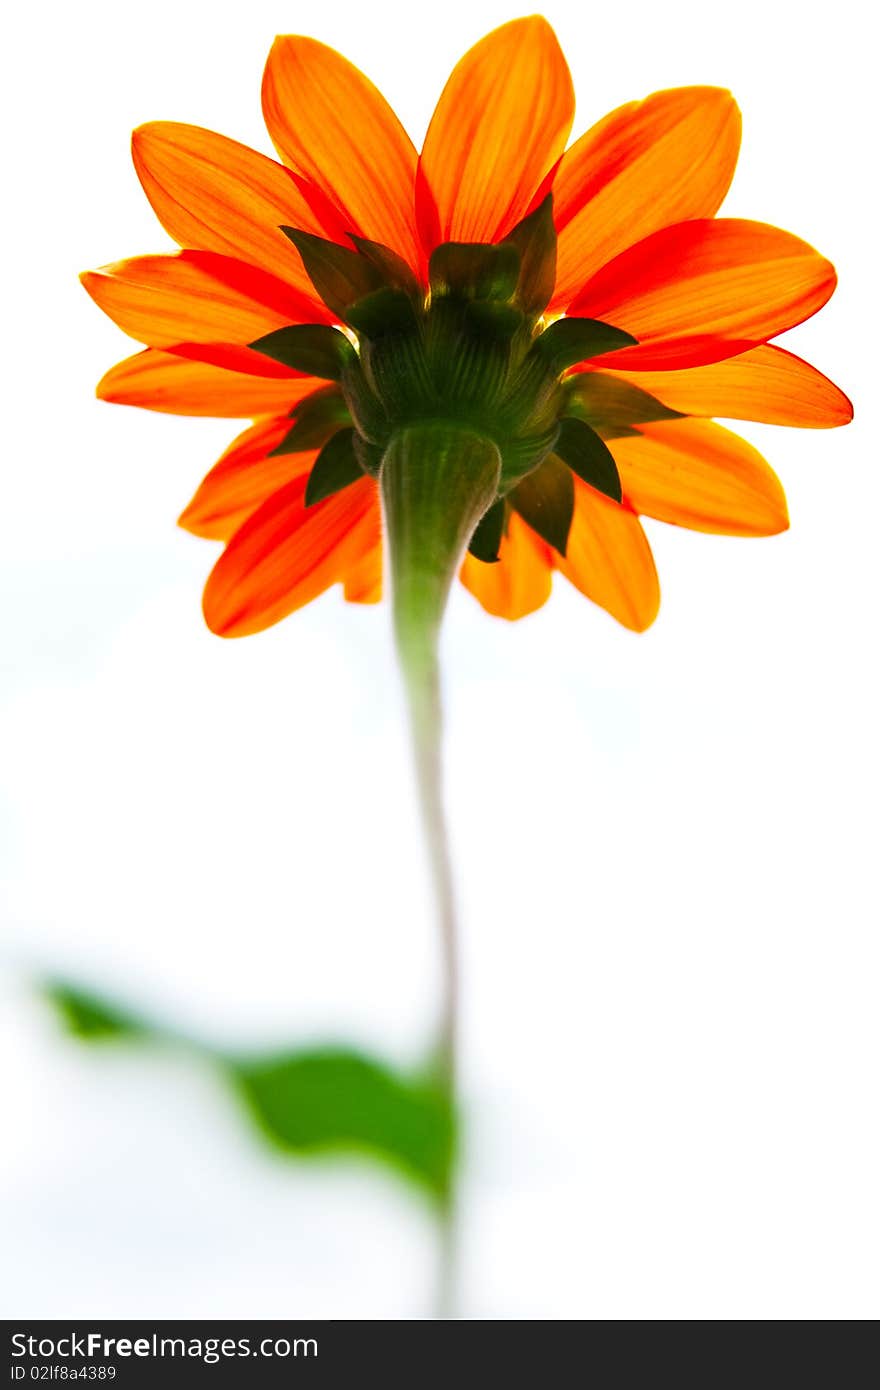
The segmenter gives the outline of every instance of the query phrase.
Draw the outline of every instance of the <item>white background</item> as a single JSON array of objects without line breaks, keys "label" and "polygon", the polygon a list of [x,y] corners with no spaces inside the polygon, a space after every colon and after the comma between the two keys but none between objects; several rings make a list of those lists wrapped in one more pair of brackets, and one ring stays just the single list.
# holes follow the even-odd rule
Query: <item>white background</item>
[{"label": "white background", "polygon": [[[422,1204],[371,1167],[290,1165],[262,1150],[211,1073],[172,1057],[94,1053],[64,1039],[32,993],[35,975],[62,970],[206,1038],[248,1047],[341,1037],[405,1063],[419,1059],[433,1021],[436,962],[386,610],[346,607],[336,592],[261,637],[225,644],[203,629],[198,596],[215,548],[175,530],[174,519],[236,423],[175,419],[94,402],[95,380],[132,346],[90,303],[74,279],[79,269],[168,246],[129,166],[129,129],[151,117],[197,122],[269,150],[258,107],[261,66],[276,31],[309,32],[348,53],[386,92],[418,142],[450,66],[472,41],[517,11],[485,0],[439,5],[88,1],[16,8],[4,75],[4,378],[2,899],[5,939],[3,1229],[6,1316],[421,1316],[428,1310],[433,1234]],[[645,637],[630,636],[559,580],[548,608],[516,626],[493,621],[459,591],[447,621],[448,786],[466,941],[465,1098],[469,1124],[462,1307],[467,1316],[514,1318],[865,1318],[875,1316],[878,1225],[876,807],[876,213],[869,210],[876,136],[872,47],[854,3],[578,4],[547,4],[579,93],[575,135],[613,106],[663,86],[696,82],[731,86],[745,112],[742,161],[725,211],[788,226],[836,261],[842,284],[830,307],[787,340],[854,396],[858,422],[836,433],[742,427],[772,460],[788,489],[793,529],[772,541],[707,538],[648,523],[664,590],[660,620]]]}]

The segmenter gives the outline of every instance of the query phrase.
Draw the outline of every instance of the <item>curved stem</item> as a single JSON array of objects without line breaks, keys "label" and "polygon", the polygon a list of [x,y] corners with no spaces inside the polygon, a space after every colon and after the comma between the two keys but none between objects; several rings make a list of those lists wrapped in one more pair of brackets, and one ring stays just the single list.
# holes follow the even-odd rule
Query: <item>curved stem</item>
[{"label": "curved stem", "polygon": [[[453,881],[442,795],[442,718],[438,654],[439,629],[451,585],[471,535],[496,494],[501,462],[495,443],[472,431],[443,421],[406,427],[393,438],[383,459],[380,478],[390,563],[395,636],[409,704],[418,793],[441,935],[443,985],[437,1048],[438,1075],[453,1114],[455,1110],[459,984],[458,947]],[[438,1317],[453,1317],[455,1274],[455,1195],[452,1169],[443,1202]]]},{"label": "curved stem", "polygon": [[417,788],[440,932],[443,986],[437,1051],[438,1069],[443,1084],[451,1096],[455,1094],[459,981],[458,936],[454,887],[442,792],[442,714],[439,678],[439,662],[433,652],[430,659],[403,666],[409,705]]},{"label": "curved stem", "polygon": [[[420,661],[408,667],[401,651],[409,705],[417,789],[440,931],[442,986],[435,1059],[437,1080],[446,1094],[451,1108],[455,1108],[459,1004],[458,930],[452,869],[442,791],[442,721],[438,660]],[[442,1194],[435,1315],[442,1320],[455,1317],[457,1254],[457,1209],[452,1156],[446,1191]]]}]

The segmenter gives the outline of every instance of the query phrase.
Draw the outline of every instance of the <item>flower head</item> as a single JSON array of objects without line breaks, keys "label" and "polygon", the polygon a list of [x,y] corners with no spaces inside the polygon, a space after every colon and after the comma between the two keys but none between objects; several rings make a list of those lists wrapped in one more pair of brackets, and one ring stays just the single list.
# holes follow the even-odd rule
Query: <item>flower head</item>
[{"label": "flower head", "polygon": [[[830,263],[799,238],[763,223],[715,217],[733,175],[739,146],[740,116],[730,93],[706,86],[663,91],[614,111],[567,148],[575,101],[566,63],[549,25],[536,17],[506,23],[467,52],[445,86],[419,155],[390,108],[368,79],[336,52],[309,38],[282,36],[270,50],[262,106],[281,164],[206,129],[161,122],[139,128],[132,139],[136,170],[161,223],[184,250],[120,262],[82,277],[98,305],[148,349],[112,368],[97,389],[102,398],[177,413],[254,419],[211,470],[179,520],[189,531],[227,543],[205,587],[204,613],[212,630],[231,637],[264,629],[338,581],[354,602],[374,602],[382,586],[381,489],[387,514],[400,514],[402,484],[387,482],[392,453],[409,477],[428,437],[434,441],[434,492],[418,504],[442,512],[457,457],[473,470],[472,502],[449,532],[448,545],[468,548],[460,578],[489,612],[516,619],[546,602],[555,569],[629,628],[644,630],[656,615],[660,590],[639,514],[698,530],[738,535],[771,535],[789,524],[781,484],[757,450],[709,419],[718,416],[815,427],[844,423],[852,414],[845,396],[818,371],[769,340],[816,312],[832,294],[836,279]],[[402,545],[430,546],[429,531],[412,532]]]}]

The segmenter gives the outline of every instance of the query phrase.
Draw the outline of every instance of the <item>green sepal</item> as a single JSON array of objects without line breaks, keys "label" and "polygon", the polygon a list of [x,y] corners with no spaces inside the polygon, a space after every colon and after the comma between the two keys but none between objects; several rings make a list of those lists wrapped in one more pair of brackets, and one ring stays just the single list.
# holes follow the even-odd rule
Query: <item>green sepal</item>
[{"label": "green sepal", "polygon": [[345,321],[349,306],[384,287],[386,282],[379,268],[367,257],[336,243],[294,228],[283,226],[280,229],[296,247],[302,258],[305,269],[317,293],[330,310]]},{"label": "green sepal", "polygon": [[320,324],[286,325],[260,338],[248,345],[254,350],[296,371],[326,380],[340,381],[346,366],[358,355],[346,336],[336,328]]},{"label": "green sepal", "polygon": [[515,245],[507,242],[497,246],[480,243],[447,242],[437,247],[431,255],[429,265],[429,278],[432,294],[437,297],[447,295],[455,298],[485,300],[511,300],[516,290],[520,267],[519,253]]},{"label": "green sepal", "polygon": [[623,437],[637,432],[634,427],[646,423],[683,417],[681,412],[670,409],[643,389],[612,375],[597,371],[588,371],[569,378],[565,384],[567,401],[566,413],[585,421],[604,439]]},{"label": "green sepal", "polygon": [[354,353],[343,374],[342,385],[353,423],[361,435],[370,443],[384,447],[389,437],[389,422],[386,409],[365,375],[364,364],[369,353],[362,350],[362,355]]},{"label": "green sepal", "polygon": [[484,563],[496,563],[499,559],[499,549],[505,531],[507,510],[505,501],[499,498],[486,512],[476,527],[468,547],[469,552]]},{"label": "green sepal", "polygon": [[622,488],[619,472],[615,461],[607,446],[599,436],[585,421],[571,417],[564,417],[560,422],[559,434],[554,451],[575,474],[592,487],[619,503],[622,499]]},{"label": "green sepal", "polygon": [[373,340],[395,333],[410,331],[416,326],[416,313],[412,299],[404,290],[384,286],[347,307],[345,315],[346,320],[359,334]]},{"label": "green sepal", "polygon": [[503,342],[509,341],[524,325],[524,315],[519,309],[510,304],[489,300],[477,300],[469,303],[466,308],[465,323],[469,329],[476,332],[479,336]]},{"label": "green sepal", "polygon": [[545,361],[549,369],[556,375],[576,364],[594,357],[617,351],[637,344],[637,340],[628,333],[602,321],[583,318],[567,317],[554,321],[535,341],[531,351]]},{"label": "green sepal", "polygon": [[308,507],[337,493],[364,476],[353,445],[355,431],[351,428],[344,428],[335,433],[323,446],[310,472],[305,491],[305,505]]},{"label": "green sepal", "polygon": [[552,297],[556,276],[557,252],[557,239],[553,216],[552,194],[548,194],[537,208],[519,223],[504,240],[516,246],[520,259],[520,268],[515,298],[517,302],[527,315],[536,316],[542,313]]},{"label": "green sepal", "polygon": [[499,494],[506,495],[524,477],[533,471],[553,451],[558,434],[558,423],[554,418],[548,429],[526,434],[515,435],[504,439],[502,443],[502,472],[499,484]]},{"label": "green sepal", "polygon": [[372,263],[380,273],[386,287],[403,290],[415,301],[422,301],[424,292],[415,274],[405,260],[385,245],[349,233],[350,238],[360,255]]},{"label": "green sepal", "polygon": [[564,557],[574,508],[574,485],[571,470],[553,453],[533,472],[527,475],[509,495],[510,503],[532,529]]},{"label": "green sepal", "polygon": [[355,431],[352,440],[354,452],[361,470],[372,477],[378,478],[381,467],[384,451],[381,446],[368,442],[359,432]]},{"label": "green sepal", "polygon": [[270,452],[269,457],[292,454],[322,447],[339,428],[350,423],[350,414],[344,398],[336,387],[321,388],[304,399],[291,413],[295,423],[276,447]]}]

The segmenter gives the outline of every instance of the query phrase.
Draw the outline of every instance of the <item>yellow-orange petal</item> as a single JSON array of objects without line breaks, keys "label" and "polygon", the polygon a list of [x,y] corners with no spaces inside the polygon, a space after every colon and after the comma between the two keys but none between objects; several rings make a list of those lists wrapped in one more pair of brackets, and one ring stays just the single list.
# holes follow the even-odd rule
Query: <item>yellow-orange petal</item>
[{"label": "yellow-orange petal", "polygon": [[513,20],[492,32],[466,53],[451,74],[432,117],[420,159],[417,197],[420,232],[428,252],[441,240],[493,242],[525,215],[536,192],[563,152],[574,114],[574,95],[569,71],[553,30],[541,16]]},{"label": "yellow-orange petal", "polygon": [[828,428],[846,424],[852,419],[853,409],[849,400],[839,388],[813,366],[778,346],[767,344],[719,362],[676,371],[622,372],[618,374],[650,393],[670,408],[691,416],[720,417],[807,428]]},{"label": "yellow-orange petal", "polygon": [[332,236],[306,200],[288,169],[250,148],[201,127],[173,122],[152,122],[135,129],[132,138],[132,156],[139,179],[163,228],[183,247],[216,252],[254,264],[293,286],[312,306],[315,321],[327,321],[328,311],[313,289],[298,252],[279,228],[285,224],[325,237]]},{"label": "yellow-orange petal", "polygon": [[114,365],[103,377],[96,388],[97,397],[105,401],[136,406],[160,412],[191,416],[211,416],[221,418],[250,418],[280,414],[289,410],[307,395],[327,384],[323,380],[292,374],[271,378],[248,375],[150,347]]},{"label": "yellow-orange petal", "polygon": [[594,272],[625,249],[659,229],[687,219],[714,217],[729,187],[740,147],[741,116],[731,93],[721,88],[693,86],[662,91],[613,111],[584,135],[565,153],[553,181],[554,217],[558,231],[557,282],[550,308],[562,311]]},{"label": "yellow-orange petal", "polygon": [[259,421],[236,438],[205,477],[191,500],[178,519],[178,525],[195,535],[208,539],[228,540],[257,508],[288,482],[308,474],[317,455],[317,451],[273,457],[268,457],[290,429],[290,418],[284,417]]},{"label": "yellow-orange petal", "polygon": [[613,502],[575,478],[575,506],[565,558],[555,556],[556,566],[573,585],[629,629],[640,632],[648,628],[657,616],[660,596],[658,579],[650,547],[638,518],[630,508]]},{"label": "yellow-orange petal", "polygon": [[609,442],[618,465],[625,500],[639,513],[693,530],[737,536],[767,536],[786,530],[789,524],[784,491],[774,472],[756,449],[734,433],[706,420],[672,420],[641,426],[641,434]]},{"label": "yellow-orange petal", "polygon": [[833,266],[807,243],[777,227],[739,219],[698,219],[663,228],[620,254],[589,280],[570,305],[572,314],[605,320],[633,334],[640,342],[601,363],[621,370],[692,366],[738,354],[810,317],[828,300],[837,282]]},{"label": "yellow-orange petal", "polygon": [[383,571],[381,535],[379,541],[358,560],[351,565],[344,577],[343,588],[344,595],[347,601],[362,604],[373,604],[381,601],[383,586]]},{"label": "yellow-orange petal", "polygon": [[393,111],[372,83],[355,66],[331,48],[309,37],[285,35],[275,39],[266,66],[262,87],[263,111],[269,133],[283,161],[320,189],[352,231],[391,247],[415,267],[419,262],[414,216],[415,148]]},{"label": "yellow-orange petal", "polygon": [[186,251],[177,254],[144,256],[121,261],[81,275],[83,285],[102,310],[126,333],[149,346],[169,349],[181,344],[213,344],[244,345],[285,324],[308,321],[309,308],[302,296],[277,278],[237,260],[211,252]]},{"label": "yellow-orange petal", "polygon": [[459,573],[462,582],[489,614],[511,620],[522,618],[542,607],[550,595],[552,583],[552,564],[550,547],[533,532],[517,513],[511,512],[509,519],[508,531],[501,543],[498,561],[492,564],[483,563],[468,552]]},{"label": "yellow-orange petal", "polygon": [[272,495],[236,532],[209,576],[203,596],[203,611],[209,629],[225,638],[249,635],[268,628],[343,578],[350,568],[376,545],[381,531],[375,481],[366,477],[335,495],[306,509],[304,502],[306,477],[299,477]]}]

